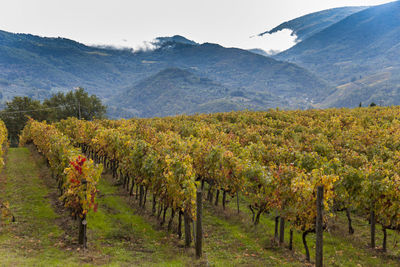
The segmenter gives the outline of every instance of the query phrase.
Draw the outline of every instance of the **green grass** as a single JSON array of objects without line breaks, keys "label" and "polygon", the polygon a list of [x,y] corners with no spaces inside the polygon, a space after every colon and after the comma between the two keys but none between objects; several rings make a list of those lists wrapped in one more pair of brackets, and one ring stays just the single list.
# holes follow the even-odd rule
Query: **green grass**
[{"label": "green grass", "polygon": [[[339,213],[331,219],[328,225],[328,230],[324,232],[324,263],[331,266],[400,266],[398,246],[400,242],[400,235],[394,231],[388,231],[387,253],[380,252],[379,247],[383,238],[381,229],[377,224],[376,231],[376,236],[378,249],[373,250],[368,247],[370,239],[370,230],[368,222],[364,219],[353,214],[352,218],[355,231],[353,235],[348,234],[348,230],[347,219],[343,213]],[[252,227],[245,226],[251,223],[251,213],[247,206],[246,200],[242,196],[240,199],[240,209],[244,216],[240,219],[236,219],[237,224],[248,227],[247,233],[255,232],[254,238],[261,244],[265,244],[272,250],[272,238],[274,234],[275,223],[273,214],[265,215],[261,216],[260,223],[255,231]],[[297,261],[304,259],[305,250],[303,245],[301,232],[294,232],[293,244],[294,250],[292,256],[297,258]],[[315,234],[310,234],[306,237],[309,248],[312,262],[315,258]],[[232,211],[236,209],[236,198],[228,203],[227,207]],[[285,237],[286,247],[289,241],[289,227],[286,221]],[[221,212],[221,209],[212,207],[219,211],[220,218],[224,217]],[[219,212],[213,212],[215,215]],[[283,248],[280,250],[288,250]]]},{"label": "green grass", "polygon": [[132,264],[139,265],[143,264],[150,265],[163,264],[168,265],[187,262],[193,259],[187,256],[184,250],[175,248],[166,232],[156,230],[150,223],[145,221],[143,217],[135,214],[127,199],[120,192],[119,188],[115,187],[106,179],[102,179],[99,184],[100,196],[98,199],[99,205],[99,209],[97,213],[92,213],[88,216],[89,240],[93,240],[89,245],[101,250],[103,254],[107,255],[114,261],[124,264]]},{"label": "green grass", "polygon": [[[76,223],[68,218],[68,214],[60,212],[55,205],[57,199],[54,195],[57,191],[55,182],[51,177],[44,160],[34,149],[18,148],[8,150],[6,166],[2,174],[3,179],[0,186],[1,197],[8,200],[18,222],[2,227],[0,237],[0,265],[35,266],[76,266],[81,265],[134,266],[186,266],[190,265],[231,266],[241,265],[254,266],[266,266],[277,265],[283,258],[279,259],[264,257],[263,247],[252,241],[243,229],[206,212],[204,230],[206,234],[203,259],[195,260],[193,247],[188,249],[183,247],[183,240],[179,240],[176,235],[159,226],[158,221],[147,212],[139,209],[133,197],[129,199],[128,195],[118,186],[113,185],[109,175],[104,175],[98,186],[100,193],[98,198],[99,206],[98,212],[88,214],[88,250],[84,251],[77,246],[77,231]],[[233,245],[239,242],[244,242],[241,246]],[[149,197],[148,206],[152,205]]]},{"label": "green grass", "polygon": [[279,248],[274,248],[268,249],[269,240],[269,236],[258,229],[254,229],[251,225],[232,217],[236,215],[228,214],[230,218],[226,219],[225,216],[218,216],[213,208],[206,204],[204,220],[204,231],[206,236],[205,241],[205,252],[209,260],[217,266],[224,266],[228,260],[232,266],[242,265],[255,266],[301,266],[300,262],[294,260],[290,252]]},{"label": "green grass", "polygon": [[[216,207],[208,202],[204,201],[204,257],[196,261],[193,248],[186,249],[174,233],[167,231],[165,224],[162,228],[156,218],[150,215],[151,197],[148,197],[146,212],[137,207],[137,201],[129,197],[121,187],[114,185],[109,174],[104,175],[98,186],[100,193],[98,198],[99,206],[98,212],[88,214],[88,249],[84,251],[77,245],[77,230],[76,223],[56,205],[57,199],[55,181],[51,178],[44,159],[33,149],[19,148],[9,150],[6,159],[6,165],[0,176],[0,199],[8,201],[17,222],[0,226],[0,266],[95,266],[99,265],[114,266],[276,266],[301,266],[308,265],[304,260],[304,251],[300,233],[294,233],[294,252],[290,251],[285,247],[279,247],[273,242],[274,222],[272,215],[262,215],[259,226],[253,227],[250,218],[250,212],[246,207],[245,199],[240,200],[241,213],[236,215],[236,200],[229,202],[225,211],[220,207]],[[368,248],[369,236],[369,227],[367,221],[353,215],[355,234],[351,236],[347,232],[347,223],[344,215],[340,214],[333,218],[328,231],[324,233],[324,261],[326,266],[399,266],[397,246],[400,236],[392,230],[388,232],[388,253],[384,254]],[[309,234],[308,241],[312,260],[314,257],[315,235]],[[377,242],[379,246],[383,235],[377,226]],[[287,241],[289,235],[288,226],[285,235]],[[173,223],[177,225],[177,217]]]},{"label": "green grass", "polygon": [[[202,260],[195,260],[193,248],[189,249],[183,249],[183,240],[178,240],[175,235],[158,226],[158,222],[146,212],[137,208],[134,196],[130,199],[120,187],[113,186],[110,176],[106,175],[99,185],[100,192],[99,203],[99,211],[88,216],[88,224],[90,228],[90,236],[96,236],[97,240],[90,246],[95,246],[121,263],[128,262],[138,265],[173,266],[201,265],[222,266],[236,266],[240,265],[251,266],[295,266],[294,262],[285,260],[286,252],[276,255],[276,251],[266,251],[262,245],[253,240],[254,236],[239,225],[220,218],[205,210],[204,219],[204,232],[205,236],[204,247],[204,256]],[[134,259],[127,257],[129,253],[134,254]],[[147,208],[149,212],[151,204],[149,199]],[[176,217],[174,223],[178,224]],[[169,215],[167,212],[167,221]]]},{"label": "green grass", "polygon": [[4,170],[1,188],[1,198],[10,203],[10,207],[16,219],[16,222],[3,226],[0,232],[0,257],[2,265],[14,265],[18,266],[25,265],[47,266],[62,265],[78,265],[77,259],[71,252],[53,247],[61,237],[64,232],[54,222],[58,217],[52,208],[50,203],[47,199],[49,193],[47,188],[39,177],[39,170],[32,159],[29,150],[25,148],[12,149],[8,150],[6,166]]}]

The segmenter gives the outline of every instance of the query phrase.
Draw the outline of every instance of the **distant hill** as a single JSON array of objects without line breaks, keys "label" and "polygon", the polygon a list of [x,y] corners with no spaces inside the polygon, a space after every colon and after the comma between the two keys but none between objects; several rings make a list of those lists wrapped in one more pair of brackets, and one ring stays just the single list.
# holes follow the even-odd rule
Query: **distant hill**
[{"label": "distant hill", "polygon": [[306,39],[290,49],[279,54],[276,58],[282,60],[286,60],[300,65],[310,70],[337,87],[326,99],[318,105],[322,107],[339,106],[355,107],[359,102],[368,103],[373,102],[383,105],[400,104],[400,9],[400,1],[372,7],[353,14]]},{"label": "distant hill", "polygon": [[155,46],[160,47],[170,43],[179,43],[193,45],[199,45],[199,44],[182,36],[178,35],[174,35],[176,36],[168,37],[157,37],[153,43]]},{"label": "distant hill", "polygon": [[277,103],[285,104],[277,97],[266,94],[258,94],[237,90],[231,90],[207,78],[202,78],[188,71],[177,68],[168,68],[139,82],[135,85],[123,91],[115,97],[114,101],[118,104],[120,111],[116,113],[127,114],[139,117],[166,116],[186,113],[191,114],[198,112],[206,113],[248,109],[262,109],[266,107],[272,107]]},{"label": "distant hill", "polygon": [[282,30],[287,29],[292,30],[297,37],[298,42],[302,41],[326,28],[334,24],[351,15],[367,8],[368,7],[341,7],[339,8],[329,9],[305,15],[300,17],[283,23],[279,25],[271,30],[259,34],[260,37],[266,34],[272,34]]},{"label": "distant hill", "polygon": [[[330,90],[329,85],[305,69],[294,64],[284,62],[236,48],[225,48],[219,45],[207,43],[200,45],[181,36],[165,37],[155,39],[162,43],[154,50],[146,51],[120,50],[86,46],[71,40],[60,38],[46,38],[25,34],[16,34],[0,31],[0,90],[3,103],[16,95],[26,95],[40,99],[44,98],[55,92],[69,90],[76,86],[80,86],[97,95],[109,105],[111,110],[118,111],[119,102],[114,98],[128,88],[135,86],[146,78],[155,78],[154,75],[167,68],[177,68],[188,70],[198,77],[208,79],[230,91],[241,91],[252,97],[269,96],[271,101],[260,100],[261,103],[268,103],[264,108],[281,106],[289,108],[307,108],[313,103],[323,99]],[[170,114],[179,112],[177,110],[171,110]],[[158,114],[159,110],[154,110],[154,114]]]},{"label": "distant hill", "polygon": [[209,78],[231,89],[242,89],[249,91],[268,93],[281,97],[292,103],[292,106],[299,106],[303,105],[307,98],[316,99],[321,95],[325,94],[327,90],[327,84],[305,69],[291,63],[287,63],[263,56],[257,55],[241,49],[233,48],[225,48],[216,44],[205,43],[199,46],[195,46],[182,44],[177,44],[171,49],[158,49],[146,56],[147,60],[154,62],[155,66],[163,66],[168,67],[173,66],[186,69],[190,69],[200,76]]},{"label": "distant hill", "polygon": [[264,50],[259,48],[256,48],[252,49],[248,49],[248,51],[256,54],[268,57],[271,56]]},{"label": "distant hill", "polygon": [[89,47],[71,40],[62,38],[46,38],[25,34],[16,34],[0,31],[0,82],[0,90],[2,91],[3,101],[11,99],[14,95],[27,95],[31,97],[42,99],[57,91],[70,90],[76,86],[81,86],[98,95],[105,98],[113,94],[110,88],[117,88],[126,84],[126,80],[132,79],[128,73],[132,73],[131,64],[126,58],[131,56],[132,51],[126,50],[118,50]]}]

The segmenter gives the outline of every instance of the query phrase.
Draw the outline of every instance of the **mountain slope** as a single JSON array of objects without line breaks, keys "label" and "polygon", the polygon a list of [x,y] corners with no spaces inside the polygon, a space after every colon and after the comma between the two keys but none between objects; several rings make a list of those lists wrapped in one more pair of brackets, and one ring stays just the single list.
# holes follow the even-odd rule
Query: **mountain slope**
[{"label": "mountain slope", "polygon": [[125,77],[121,77],[121,72],[128,71],[128,66],[123,66],[123,64],[116,64],[132,52],[130,51],[122,51],[89,47],[67,39],[61,38],[44,38],[36,36],[24,34],[11,34],[0,30],[0,80],[3,80],[6,85],[2,87],[4,96],[7,99],[15,95],[27,95],[40,98],[41,96],[46,97],[52,92],[60,90],[67,90],[77,86],[81,86],[87,88],[92,92],[96,91],[101,97],[107,97],[106,85],[114,84],[119,87]]},{"label": "mountain slope", "polygon": [[388,4],[372,7],[351,15],[337,23],[312,36],[288,50],[281,53],[275,58],[293,62],[311,70],[330,82],[338,86],[335,92],[322,102],[321,106],[352,106],[356,103],[373,101],[382,105],[395,104],[400,104],[400,82],[400,63],[398,59],[400,55],[400,2],[396,1]]},{"label": "mountain slope", "polygon": [[0,31],[0,91],[3,97],[2,101],[8,100],[17,95],[26,95],[41,99],[61,90],[70,90],[74,87],[80,86],[97,95],[111,105],[118,105],[119,101],[115,101],[115,95],[164,69],[172,67],[187,69],[202,78],[208,78],[232,91],[238,90],[256,95],[270,95],[272,99],[281,99],[275,103],[274,107],[283,105],[290,108],[301,107],[309,107],[313,101],[320,101],[329,91],[329,86],[323,81],[305,69],[293,64],[254,54],[244,50],[232,48],[225,48],[219,45],[206,43],[200,45],[181,36],[158,38],[160,44],[156,50],[145,51],[119,50],[87,46],[64,38],[46,38],[25,34],[16,34]]},{"label": "mountain slope", "polygon": [[186,70],[175,68],[167,68],[154,75],[144,79],[116,96],[113,101],[119,104],[120,111],[114,109],[114,113],[124,114],[127,117],[135,116],[139,117],[166,116],[180,114],[184,113],[191,114],[198,112],[206,113],[215,112],[220,112],[245,109],[261,109],[269,107],[276,107],[276,103],[285,104],[280,98],[271,95],[258,93],[256,94],[238,90],[233,91],[209,79],[200,77]]},{"label": "mountain slope", "polygon": [[325,93],[328,87],[324,82],[305,69],[301,68],[294,64],[280,61],[251,53],[247,51],[235,48],[225,48],[216,44],[205,43],[199,46],[194,46],[181,44],[177,44],[173,49],[159,49],[148,55],[147,60],[153,61],[155,65],[168,67],[173,66],[187,69],[191,69],[201,76],[207,77],[230,88],[236,89],[238,88],[250,91],[268,93],[282,97],[292,102],[292,106],[299,106],[304,104],[306,98],[317,98]]},{"label": "mountain slope", "polygon": [[266,34],[272,34],[282,30],[287,29],[292,30],[297,37],[297,41],[302,41],[313,35],[318,32],[338,22],[352,14],[356,13],[367,8],[368,7],[340,7],[342,8],[337,8],[325,10],[305,15],[300,17],[283,23],[272,29],[272,30],[261,33],[259,36],[262,36]]},{"label": "mountain slope", "polygon": [[161,47],[169,43],[180,43],[192,45],[199,45],[199,44],[182,36],[178,35],[175,35],[171,37],[157,37],[153,43],[156,47]]}]

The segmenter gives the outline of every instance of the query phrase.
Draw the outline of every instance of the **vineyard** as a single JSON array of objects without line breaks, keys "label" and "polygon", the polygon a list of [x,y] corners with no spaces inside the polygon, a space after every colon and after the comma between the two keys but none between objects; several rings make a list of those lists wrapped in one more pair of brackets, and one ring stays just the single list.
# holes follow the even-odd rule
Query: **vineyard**
[{"label": "vineyard", "polygon": [[[400,108],[372,108],[290,111],[270,110],[266,112],[239,112],[146,119],[84,121],[72,118],[52,124],[30,120],[20,136],[20,146],[32,143],[44,157],[59,192],[58,200],[79,223],[78,243],[87,247],[86,227],[90,228],[96,213],[100,209],[102,174],[106,171],[112,176],[114,185],[120,186],[122,194],[135,203],[139,214],[150,214],[164,231],[175,234],[187,248],[202,241],[207,247],[207,239],[203,238],[201,224],[207,229],[208,217],[220,212],[230,213],[229,221],[239,218],[248,229],[264,229],[267,223],[272,230],[271,244],[289,251],[305,253],[302,257],[296,255],[297,263],[314,261],[310,245],[314,248],[314,235],[309,234],[317,232],[317,215],[322,217],[321,229],[328,235],[340,225],[346,223],[346,236],[356,236],[360,224],[368,225],[367,235],[363,229],[363,238],[367,240],[370,248],[361,248],[367,255],[373,251],[379,251],[379,257],[397,257],[397,252],[388,251],[388,236],[398,237],[396,233],[400,228]],[[317,211],[317,188],[321,188],[323,213]],[[2,140],[6,139],[6,132],[3,125]],[[377,226],[383,230],[378,239]],[[206,217],[201,223],[203,209]]]}]

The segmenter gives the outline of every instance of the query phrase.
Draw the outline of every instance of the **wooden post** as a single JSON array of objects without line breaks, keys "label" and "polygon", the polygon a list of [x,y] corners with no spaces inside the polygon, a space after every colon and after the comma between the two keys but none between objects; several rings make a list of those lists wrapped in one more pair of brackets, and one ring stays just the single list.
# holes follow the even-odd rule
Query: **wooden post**
[{"label": "wooden post", "polygon": [[156,213],[156,196],[154,193],[153,195],[152,210],[152,215],[155,215]]},{"label": "wooden post", "polygon": [[316,229],[316,267],[322,267],[323,265],[323,190],[323,186],[318,186],[317,193],[317,202],[316,204],[317,208]]},{"label": "wooden post", "polygon": [[195,222],[196,221],[192,220],[192,226],[193,234],[192,232],[193,240],[194,245],[196,245],[196,229]]},{"label": "wooden post", "polygon": [[165,222],[166,213],[168,208],[168,205],[166,205],[163,210],[163,215],[162,220],[160,224],[162,226]]},{"label": "wooden post", "polygon": [[375,213],[373,209],[371,211],[370,217],[371,215],[370,219],[370,223],[371,223],[370,227],[371,237],[371,248],[375,249],[374,248],[376,247],[375,240],[375,224],[376,226]]},{"label": "wooden post", "polygon": [[190,221],[191,221],[190,216],[187,212],[188,211],[184,211],[184,222],[185,240],[185,247],[189,247],[191,242],[191,238]]},{"label": "wooden post", "polygon": [[83,215],[83,218],[79,218],[79,244],[84,246],[83,247],[83,248],[87,248],[87,244],[86,225],[87,227],[86,215]]},{"label": "wooden post", "polygon": [[181,210],[179,210],[178,226],[178,236],[180,240],[182,236],[182,214],[183,214]]},{"label": "wooden post", "polygon": [[[83,217],[79,219],[79,244],[83,245],[83,248],[87,248],[87,237],[86,232],[87,225],[86,214],[83,214]],[[82,181],[82,185],[84,185],[85,197],[86,200],[87,181],[84,178]]]},{"label": "wooden post", "polygon": [[383,252],[387,252],[387,234],[386,227],[382,225],[383,237],[382,250]]},{"label": "wooden post", "polygon": [[280,216],[280,230],[279,241],[279,245],[283,245],[284,241],[284,236],[285,224],[285,220],[283,216]]},{"label": "wooden post", "polygon": [[202,220],[202,192],[203,191],[199,190],[197,192],[197,212],[196,231],[196,240],[195,238],[196,244],[195,248],[196,252],[196,257],[199,258],[202,256],[202,243],[203,239]]},{"label": "wooden post", "polygon": [[349,234],[353,234],[354,232],[354,230],[352,226],[352,222],[350,214],[350,208],[346,208],[346,210],[345,208],[346,214],[348,221]]},{"label": "wooden post", "polygon": [[304,233],[303,231],[302,238],[303,244],[305,249],[306,255],[306,261],[309,262],[310,262],[310,256],[309,249],[307,243],[306,236],[312,231],[305,231]]},{"label": "wooden post", "polygon": [[133,194],[134,186],[135,184],[134,179],[132,176],[132,181],[130,190],[129,195],[132,196]]},{"label": "wooden post", "polygon": [[223,199],[222,200],[223,208],[225,211],[226,197],[226,192],[224,189],[223,194]]},{"label": "wooden post", "polygon": [[239,199],[239,192],[237,192],[237,211],[238,215],[240,212]]},{"label": "wooden post", "polygon": [[164,205],[161,203],[159,203],[159,206],[157,216],[157,218],[159,221],[163,208]]},{"label": "wooden post", "polygon": [[172,225],[175,214],[175,210],[172,206],[171,210],[171,214],[170,219],[168,223],[168,230],[169,232],[172,228]]},{"label": "wooden post", "polygon": [[140,185],[140,190],[139,195],[140,193],[139,198],[139,207],[143,207],[144,191],[143,185]]},{"label": "wooden post", "polygon": [[276,214],[275,219],[275,223],[274,236],[275,242],[278,242],[279,238],[278,230],[279,228],[279,218],[281,217]]},{"label": "wooden post", "polygon": [[216,192],[215,206],[218,206],[219,197],[220,191],[218,188]]},{"label": "wooden post", "polygon": [[143,206],[144,210],[146,206],[147,195],[148,189],[149,188],[145,187],[144,196]]}]

